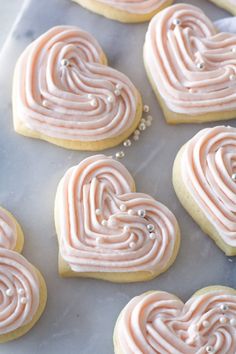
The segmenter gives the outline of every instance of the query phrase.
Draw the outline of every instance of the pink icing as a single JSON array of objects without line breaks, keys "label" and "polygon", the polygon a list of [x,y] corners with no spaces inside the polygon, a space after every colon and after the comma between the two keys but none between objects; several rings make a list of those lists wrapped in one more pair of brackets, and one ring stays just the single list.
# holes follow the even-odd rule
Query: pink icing
[{"label": "pink icing", "polygon": [[187,189],[207,218],[215,228],[225,243],[236,248],[236,182],[232,179],[232,175],[236,172],[236,128],[230,127],[218,126],[218,127],[203,129],[190,140],[185,146],[181,161],[181,171],[184,182]]},{"label": "pink icing", "polygon": [[10,216],[6,213],[4,209],[0,208],[0,248],[4,248],[13,250],[14,249],[16,245],[17,235],[17,229],[15,224]]},{"label": "pink icing", "polygon": [[[117,161],[103,155],[96,155],[83,160],[80,164],[69,169],[61,181],[57,201],[59,227],[60,231],[59,240],[60,254],[74,272],[116,272],[155,271],[164,269],[172,256],[176,245],[176,237],[178,230],[177,222],[173,214],[164,206],[146,194],[134,193],[134,183],[133,179],[125,167]],[[151,239],[147,228],[147,224],[154,224],[153,239]],[[146,217],[138,216],[138,210],[146,210]]]},{"label": "pink icing", "polygon": [[[197,115],[209,112],[226,111],[236,110],[236,54],[233,50],[236,46],[236,35],[227,33],[217,33],[216,29],[212,23],[199,8],[186,4],[178,4],[167,8],[155,16],[150,23],[146,36],[144,51],[144,57],[147,68],[157,89],[165,103],[171,111],[191,115]],[[203,62],[203,68],[198,67]],[[180,24],[176,25],[176,21],[180,21]]]},{"label": "pink icing", "polygon": [[120,135],[130,127],[135,120],[138,101],[138,94],[136,89],[129,79],[123,74],[109,67],[104,64],[104,54],[98,43],[90,34],[72,26],[59,26],[51,29],[36,40],[25,50],[19,59],[16,68],[14,98],[13,102],[15,115],[30,129],[50,137],[69,140],[90,141],[102,140]]},{"label": "pink icing", "polygon": [[169,0],[96,0],[99,2],[104,3],[118,9],[123,10],[127,12],[139,14],[145,14],[150,13],[154,11],[156,11],[165,5],[168,1]]},{"label": "pink icing", "polygon": [[[131,354],[208,354],[207,347],[212,349],[211,353],[224,354],[235,354],[236,350],[236,295],[227,290],[215,290],[202,295],[193,296],[186,304],[173,295],[165,292],[154,292],[143,294],[132,299],[124,309],[119,317],[115,331],[115,335],[120,351],[115,353]],[[226,311],[221,310],[222,305],[228,306]]]}]

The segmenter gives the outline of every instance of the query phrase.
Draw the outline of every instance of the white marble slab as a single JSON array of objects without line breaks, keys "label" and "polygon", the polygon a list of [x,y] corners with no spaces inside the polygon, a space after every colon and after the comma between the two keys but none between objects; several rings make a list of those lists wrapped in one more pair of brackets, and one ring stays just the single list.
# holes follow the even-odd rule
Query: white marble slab
[{"label": "white marble slab", "polygon": [[6,1],[2,0],[1,2],[0,0],[0,47],[1,47],[5,40],[11,28],[14,21],[22,6],[23,1],[21,0],[14,0]]},{"label": "white marble slab", "polygon": [[[197,289],[212,284],[222,284],[236,287],[235,260],[230,261],[198,227],[181,207],[174,193],[171,182],[171,171],[176,152],[181,145],[200,129],[210,124],[169,126],[164,121],[163,116],[146,77],[142,60],[142,48],[147,24],[128,25],[116,23],[91,13],[68,0],[28,0],[25,7],[0,55],[0,159],[1,163],[0,184],[0,204],[6,207],[16,215],[25,231],[25,247],[23,253],[44,273],[48,286],[48,305],[42,318],[29,334],[16,341],[1,346],[0,353],[9,354],[109,354],[113,353],[112,334],[115,321],[121,309],[133,296],[151,289],[159,289],[173,292],[185,300]],[[72,24],[80,26],[95,35],[105,50],[112,65],[129,75],[142,92],[145,102],[150,105],[154,120],[152,128],[146,132],[138,143],[130,148],[124,163],[135,177],[138,190],[150,194],[169,206],[178,218],[182,233],[182,243],[179,255],[174,265],[168,272],[150,282],[135,284],[114,284],[86,279],[60,279],[57,272],[57,254],[58,250],[53,221],[53,205],[57,183],[68,167],[80,161],[90,153],[68,151],[38,140],[29,139],[14,133],[12,125],[11,102],[11,87],[13,68],[18,56],[28,43],[50,27],[59,24]],[[197,0],[198,5],[214,20],[228,14],[204,0]],[[230,123],[235,126],[235,121]]]}]

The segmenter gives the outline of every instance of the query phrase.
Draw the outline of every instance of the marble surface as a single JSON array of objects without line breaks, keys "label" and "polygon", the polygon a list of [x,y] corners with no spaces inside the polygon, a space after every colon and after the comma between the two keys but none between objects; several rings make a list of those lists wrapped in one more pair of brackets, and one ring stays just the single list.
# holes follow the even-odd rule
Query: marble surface
[{"label": "marble surface", "polygon": [[[195,290],[211,284],[220,284],[236,287],[235,260],[225,256],[208,237],[204,236],[198,227],[181,207],[174,193],[171,182],[171,171],[174,158],[179,147],[201,128],[215,124],[167,126],[155,97],[147,80],[143,66],[141,53],[147,24],[130,25],[117,23],[88,12],[69,0],[27,0],[25,5],[0,55],[0,78],[0,159],[1,163],[0,184],[0,204],[12,211],[21,223],[25,233],[25,245],[23,254],[43,272],[48,286],[48,303],[45,313],[30,333],[18,340],[1,346],[1,354],[40,354],[45,353],[56,354],[109,354],[113,353],[112,336],[113,328],[117,317],[124,305],[134,296],[150,289],[158,289],[173,292],[184,300],[188,299]],[[68,167],[79,162],[90,154],[65,150],[42,141],[26,138],[14,133],[12,123],[11,100],[11,85],[14,66],[17,58],[27,44],[50,27],[59,24],[72,24],[80,26],[95,35],[105,50],[112,66],[125,72],[141,90],[145,103],[149,104],[154,120],[152,128],[145,132],[138,143],[133,145],[128,152],[124,162],[136,180],[138,190],[150,194],[164,203],[175,213],[181,226],[182,242],[179,255],[175,263],[169,271],[152,281],[138,284],[116,284],[86,279],[60,279],[57,270],[57,254],[58,250],[53,219],[53,206],[57,183]],[[198,3],[213,20],[229,15],[205,0],[198,0]],[[196,0],[188,1],[196,5]],[[106,152],[110,155],[115,149]],[[236,126],[235,121],[229,123]]]},{"label": "marble surface", "polygon": [[14,21],[18,14],[23,3],[23,0],[11,0],[9,1],[0,1],[0,49],[3,44],[11,28]]}]

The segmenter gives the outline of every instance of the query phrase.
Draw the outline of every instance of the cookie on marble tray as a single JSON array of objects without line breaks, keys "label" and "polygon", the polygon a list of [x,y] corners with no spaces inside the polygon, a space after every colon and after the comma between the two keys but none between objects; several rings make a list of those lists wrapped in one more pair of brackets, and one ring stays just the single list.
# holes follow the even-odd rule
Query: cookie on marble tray
[{"label": "cookie on marble tray", "polygon": [[127,76],[108,66],[106,56],[95,38],[88,33],[74,26],[57,26],[49,30],[29,45],[24,51],[17,62],[14,75],[13,88],[13,109],[14,127],[17,132],[26,136],[45,140],[65,148],[80,150],[101,150],[118,145],[128,137],[135,129],[139,123],[142,113],[142,100],[139,92]]},{"label": "cookie on marble tray", "polygon": [[223,126],[219,126],[212,128],[207,128],[200,131],[183,146],[178,153],[174,163],[173,172],[173,182],[174,188],[179,199],[183,206],[205,233],[210,236],[225,253],[227,255],[236,255],[236,128]]},{"label": "cookie on marble tray", "polygon": [[218,6],[228,11],[234,15],[236,15],[236,0],[209,0]]},{"label": "cookie on marble tray", "polygon": [[84,7],[94,12],[104,16],[108,18],[122,22],[134,23],[139,22],[144,22],[150,20],[155,14],[173,3],[173,0],[72,0]]},{"label": "cookie on marble tray", "polygon": [[196,123],[236,118],[236,35],[228,33],[219,33],[212,22],[200,8],[187,4],[177,4],[167,8],[158,14],[151,20],[146,36],[144,47],[144,62],[148,77],[163,110],[167,122],[172,124],[183,123]]},{"label": "cookie on marble tray", "polygon": [[22,250],[24,241],[24,236],[21,227],[12,215],[4,209],[0,207],[0,296],[1,300],[0,313],[0,343],[11,341],[27,333],[35,324],[39,319],[43,312],[46,304],[47,294],[46,284],[41,273],[20,254]]},{"label": "cookie on marble tray", "polygon": [[135,297],[128,303],[122,311],[117,321],[114,332],[114,342],[115,354],[131,354],[135,353],[150,354],[168,354],[172,353],[181,354],[202,354],[206,353],[229,354],[234,354],[236,350],[236,290],[234,289],[222,286],[209,286],[198,291],[184,304],[176,295],[161,291],[151,291]]},{"label": "cookie on marble tray", "polygon": [[135,192],[135,182],[125,166],[113,158],[102,155],[96,155],[88,158],[68,170],[60,182],[57,190],[55,204],[55,222],[59,245],[59,274],[64,277],[91,277],[116,282],[132,282],[152,279],[169,268],[177,256],[180,240],[180,232],[175,216],[163,205],[148,195]]}]

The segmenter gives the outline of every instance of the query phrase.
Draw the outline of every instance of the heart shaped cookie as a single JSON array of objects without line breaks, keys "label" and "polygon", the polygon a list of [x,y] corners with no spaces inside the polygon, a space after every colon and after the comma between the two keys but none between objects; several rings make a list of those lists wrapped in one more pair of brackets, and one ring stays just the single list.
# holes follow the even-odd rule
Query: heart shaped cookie
[{"label": "heart shaped cookie", "polygon": [[203,129],[181,148],[175,160],[173,171],[173,182],[176,193],[181,203],[203,230],[207,234],[208,234],[227,255],[236,255],[236,128],[221,126]]},{"label": "heart shaped cookie", "polygon": [[203,289],[194,294],[185,304],[177,297],[166,292],[156,291],[152,291],[136,297],[132,299],[122,311],[115,326],[114,337],[115,354],[205,354],[209,353],[226,354],[235,354],[236,350],[236,290],[230,288],[219,286],[212,286]]},{"label": "heart shaped cookie", "polygon": [[142,102],[140,94],[128,78],[123,74],[107,66],[107,61],[105,55],[97,42],[90,34],[72,26],[59,26],[51,29],[28,46],[20,57],[16,65],[13,86],[13,114],[15,130],[19,133],[28,136],[45,140],[66,148],[84,150],[100,150],[117,145],[127,138],[136,128],[142,115]]},{"label": "heart shaped cookie", "polygon": [[23,233],[20,226],[11,214],[3,208],[0,208],[0,300],[1,304],[0,309],[0,344],[17,338],[23,335],[31,329],[38,320],[42,314],[46,305],[47,291],[45,282],[40,272],[23,257],[20,253],[23,247],[24,239]]},{"label": "heart shaped cookie", "polygon": [[212,22],[206,16],[201,9],[188,4],[177,4],[162,11],[151,20],[146,36],[144,48],[144,62],[148,76],[162,108],[166,119],[168,123],[186,123],[212,121],[236,118],[236,35],[228,33],[218,33]]},{"label": "heart shaped cookie", "polygon": [[103,15],[108,18],[123,22],[142,22],[147,21],[152,18],[155,14],[173,3],[173,0],[73,0],[84,7],[99,14]]},{"label": "heart shaped cookie", "polygon": [[234,15],[236,15],[236,0],[209,0],[212,2],[222,8],[230,12]]},{"label": "heart shaped cookie", "polygon": [[59,273],[64,276],[92,277],[117,282],[132,282],[150,279],[167,270],[174,261],[178,252],[180,237],[178,224],[173,214],[163,205],[148,195],[141,193],[136,193],[134,180],[125,167],[118,161],[103,155],[96,155],[83,160],[80,164],[69,169],[62,179],[58,187],[55,204],[55,221],[59,244]]}]

